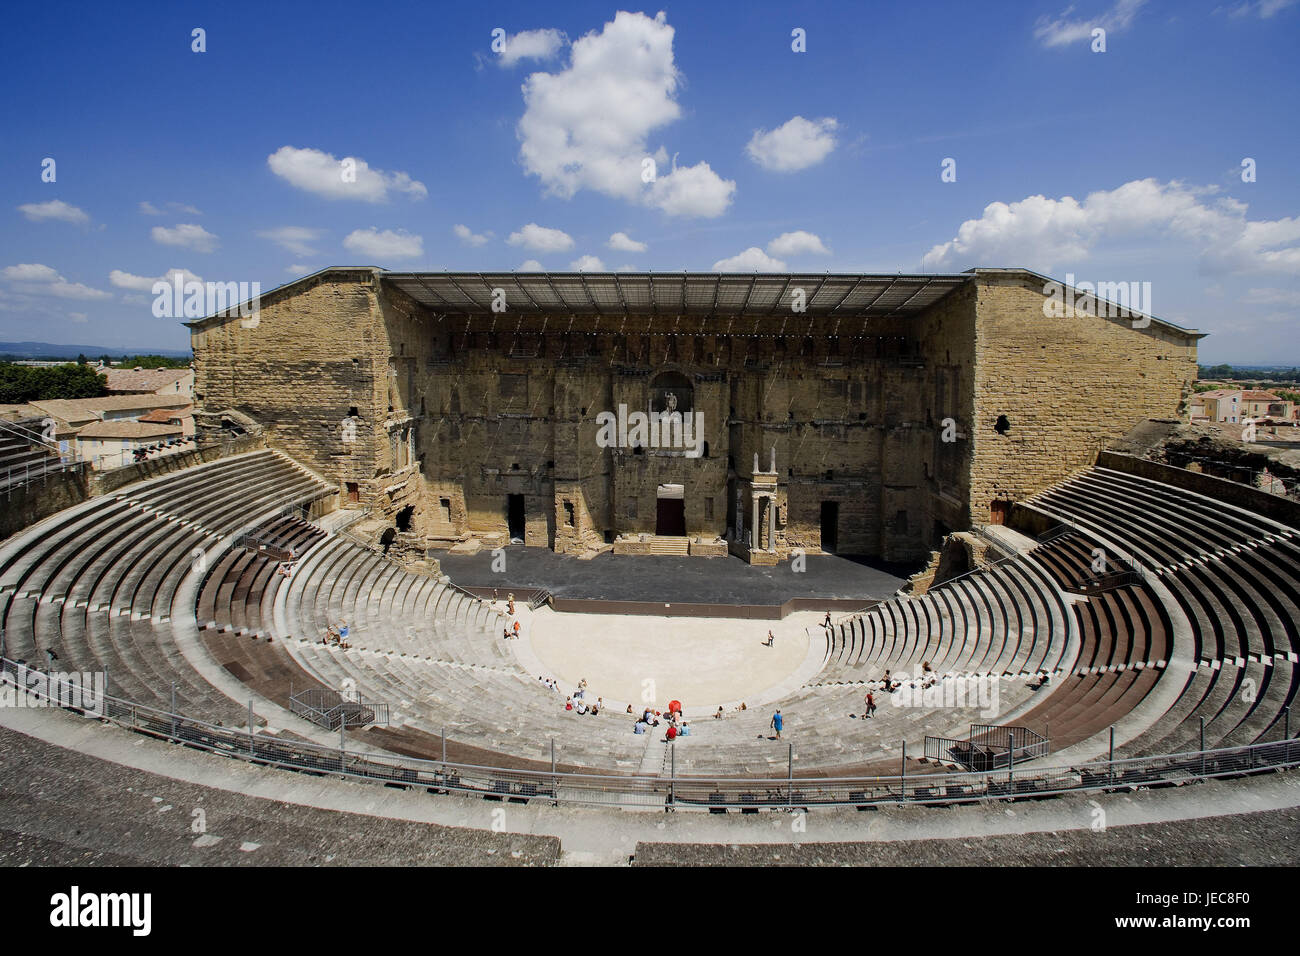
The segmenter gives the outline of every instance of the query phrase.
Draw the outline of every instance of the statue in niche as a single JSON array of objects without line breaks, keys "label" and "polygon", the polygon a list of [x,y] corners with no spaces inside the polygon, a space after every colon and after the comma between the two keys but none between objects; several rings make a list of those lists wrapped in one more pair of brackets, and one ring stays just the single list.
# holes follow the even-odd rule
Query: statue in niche
[{"label": "statue in niche", "polygon": [[770,474],[776,474],[776,450],[775,446],[772,446],[771,453],[771,463]]},{"label": "statue in niche", "polygon": [[678,401],[676,394],[669,391],[665,397],[665,415],[670,415],[676,412]]},{"label": "statue in niche", "polygon": [[757,452],[754,453],[753,468],[753,474],[759,474],[760,472],[759,457]]}]

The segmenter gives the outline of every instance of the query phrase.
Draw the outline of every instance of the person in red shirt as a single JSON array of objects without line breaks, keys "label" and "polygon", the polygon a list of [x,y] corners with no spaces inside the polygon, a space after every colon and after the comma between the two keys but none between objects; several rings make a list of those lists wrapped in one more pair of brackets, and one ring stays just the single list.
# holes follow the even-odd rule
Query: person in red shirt
[{"label": "person in red shirt", "polygon": [[677,734],[677,728],[671,724],[668,728],[666,733],[668,742],[673,742]]}]

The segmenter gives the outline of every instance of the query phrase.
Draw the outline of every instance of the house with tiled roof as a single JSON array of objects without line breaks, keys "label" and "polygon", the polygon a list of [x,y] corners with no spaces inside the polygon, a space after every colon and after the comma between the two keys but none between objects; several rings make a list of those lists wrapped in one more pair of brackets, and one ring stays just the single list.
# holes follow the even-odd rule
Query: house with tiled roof
[{"label": "house with tiled roof", "polygon": [[138,367],[131,369],[109,367],[103,370],[106,380],[106,388],[110,395],[128,394],[182,396],[190,400],[193,396],[194,372],[192,368],[166,368],[146,369]]},{"label": "house with tiled roof", "polygon": [[181,424],[171,422],[161,423],[130,420],[95,421],[82,427],[77,435],[77,449],[80,456],[98,469],[121,467],[148,458],[190,449],[194,445],[184,436]]},{"label": "house with tiled roof", "polygon": [[1296,413],[1295,404],[1269,391],[1219,388],[1199,393],[1189,400],[1189,413],[1192,421],[1205,420],[1215,422],[1240,424],[1246,419],[1256,420],[1267,419],[1293,420]]}]

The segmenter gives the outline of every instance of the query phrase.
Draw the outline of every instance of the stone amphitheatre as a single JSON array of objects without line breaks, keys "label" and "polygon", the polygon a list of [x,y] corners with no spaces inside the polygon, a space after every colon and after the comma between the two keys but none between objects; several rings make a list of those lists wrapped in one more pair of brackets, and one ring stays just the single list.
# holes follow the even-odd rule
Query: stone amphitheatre
[{"label": "stone amphitheatre", "polygon": [[[195,451],[98,474],[60,466],[21,423],[5,428],[0,455],[38,465],[7,487],[0,583],[6,701],[5,829],[29,855],[70,862],[228,862],[242,838],[274,862],[678,863],[748,862],[1181,862],[1174,848],[1195,840],[1202,862],[1289,862],[1299,751],[1290,711],[1300,674],[1300,501],[1160,461],[1145,452],[1181,419],[1196,376],[1197,331],[1094,309],[1048,317],[1044,276],[1016,268],[936,275],[432,273],[332,267],[264,294],[255,320],[235,309],[191,322],[199,435]],[[129,853],[111,840],[132,823],[122,789],[180,806],[209,806],[215,840],[176,840],[154,819]],[[688,732],[668,740],[670,703],[678,700]],[[596,715],[565,709],[582,682]],[[1227,814],[1242,840],[1220,843]],[[75,694],[102,674],[102,694]],[[633,730],[648,707],[660,723]]]}]

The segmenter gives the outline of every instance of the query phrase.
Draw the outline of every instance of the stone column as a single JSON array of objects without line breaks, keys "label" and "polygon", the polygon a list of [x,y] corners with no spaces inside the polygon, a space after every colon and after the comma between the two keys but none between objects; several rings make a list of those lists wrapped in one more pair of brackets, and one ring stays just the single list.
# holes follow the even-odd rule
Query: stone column
[{"label": "stone column", "polygon": [[774,494],[768,497],[768,548],[769,552],[775,553],[775,511],[776,497]]},{"label": "stone column", "polygon": [[761,539],[762,533],[759,519],[760,511],[760,497],[754,494],[753,501],[751,532],[751,548],[754,550],[761,550]]}]

